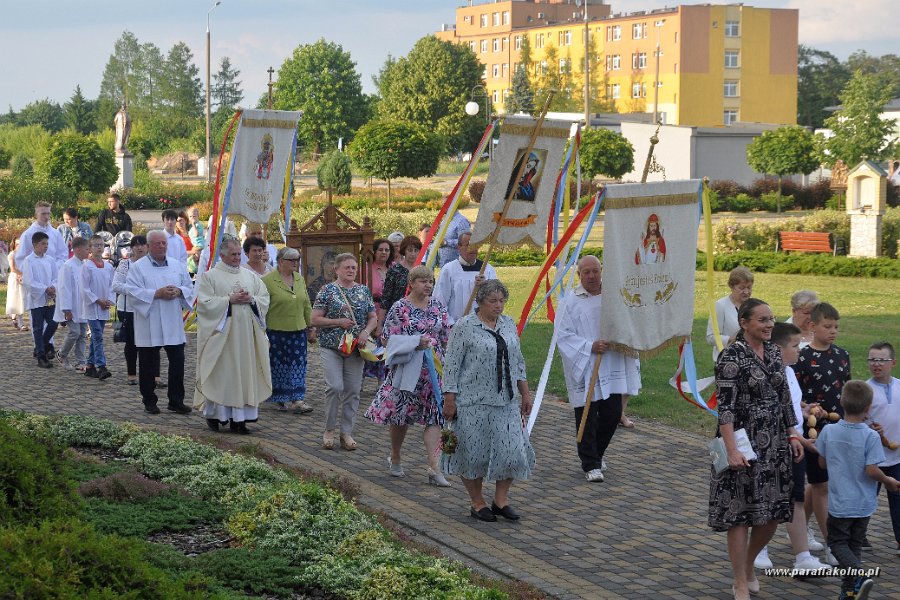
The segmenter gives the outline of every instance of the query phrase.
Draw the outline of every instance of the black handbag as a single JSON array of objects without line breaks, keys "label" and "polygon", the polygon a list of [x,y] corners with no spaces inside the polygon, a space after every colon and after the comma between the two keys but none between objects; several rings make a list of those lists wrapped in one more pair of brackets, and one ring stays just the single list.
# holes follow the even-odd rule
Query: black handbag
[{"label": "black handbag", "polygon": [[[116,311],[116,320],[112,323],[113,335],[113,339],[114,343],[125,343],[126,341],[125,331],[120,316],[118,309]],[[127,302],[127,298],[125,301]]]}]

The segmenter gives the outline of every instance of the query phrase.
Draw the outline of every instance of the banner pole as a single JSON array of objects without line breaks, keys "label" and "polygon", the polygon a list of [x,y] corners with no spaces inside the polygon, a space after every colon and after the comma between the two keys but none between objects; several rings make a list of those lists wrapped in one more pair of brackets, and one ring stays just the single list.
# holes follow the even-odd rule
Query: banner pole
[{"label": "banner pole", "polygon": [[[514,184],[511,188],[495,227],[488,240],[488,247],[478,277],[483,277],[497,237],[511,205],[519,189],[519,183],[527,165],[527,160],[522,160],[514,179]],[[527,157],[532,151],[556,90],[550,90],[543,106],[539,117],[532,131],[527,148],[522,157]],[[473,289],[467,302],[463,315],[468,315],[472,307],[478,286]]]}]

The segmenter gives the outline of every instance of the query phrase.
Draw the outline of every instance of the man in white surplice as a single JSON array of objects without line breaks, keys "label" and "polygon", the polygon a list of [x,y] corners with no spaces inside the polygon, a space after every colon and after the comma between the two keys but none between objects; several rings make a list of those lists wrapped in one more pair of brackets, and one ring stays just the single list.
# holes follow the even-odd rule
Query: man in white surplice
[{"label": "man in white surplice", "polygon": [[133,314],[135,345],[138,349],[139,385],[145,409],[149,414],[158,414],[155,377],[158,372],[160,348],[165,348],[168,361],[168,410],[182,414],[189,414],[192,410],[184,404],[184,350],[186,341],[182,315],[183,311],[191,308],[193,297],[193,286],[185,264],[166,255],[168,237],[164,231],[154,230],[147,234],[149,253],[131,265],[126,276],[125,289]]},{"label": "man in white surplice", "polygon": [[197,288],[198,349],[194,407],[202,411],[209,427],[218,432],[220,424],[230,423],[230,431],[242,434],[250,433],[246,426],[246,422],[255,422],[258,418],[258,405],[271,396],[272,386],[269,357],[269,344],[264,321],[270,300],[268,290],[257,275],[247,269],[241,268],[241,246],[236,239],[228,237],[222,240],[218,261],[214,267],[205,273]]},{"label": "man in white surplice", "polygon": [[603,482],[604,454],[620,422],[623,396],[638,394],[641,385],[638,360],[609,349],[606,342],[599,339],[601,310],[601,263],[596,257],[588,255],[581,258],[578,263],[580,285],[566,295],[560,305],[555,322],[557,336],[570,403],[574,410],[577,428],[580,423],[584,409],[587,391],[598,354],[602,357],[582,441],[576,445],[587,481]]},{"label": "man in white surplice", "polygon": [[[497,279],[496,270],[490,265],[486,265],[484,277],[479,274],[483,263],[478,257],[477,248],[470,246],[471,233],[467,232],[459,235],[457,247],[459,256],[442,266],[433,293],[434,297],[440,300],[447,306],[449,321],[451,326],[459,319],[464,316],[465,307],[476,286],[488,279]],[[476,306],[473,301],[470,313],[475,311]]]}]

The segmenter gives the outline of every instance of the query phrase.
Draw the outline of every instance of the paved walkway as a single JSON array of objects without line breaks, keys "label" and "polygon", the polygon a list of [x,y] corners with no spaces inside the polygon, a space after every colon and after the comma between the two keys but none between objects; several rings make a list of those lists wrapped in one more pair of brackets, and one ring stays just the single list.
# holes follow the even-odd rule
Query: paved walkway
[{"label": "paved walkway", "polygon": [[[389,452],[388,431],[359,417],[355,436],[361,447],[356,453],[321,449],[323,384],[316,348],[311,353],[308,400],[316,411],[302,416],[278,413],[266,406],[252,435],[240,441],[255,442],[287,464],[351,479],[361,487],[360,503],[388,514],[425,544],[438,545],[449,554],[487,573],[527,581],[554,597],[566,599],[635,599],[654,598],[724,600],[732,597],[724,534],[712,533],[706,526],[708,475],[704,438],[644,421],[633,430],[620,429],[609,451],[606,483],[590,485],[584,480],[576,458],[572,412],[566,405],[551,401],[542,411],[532,438],[539,462],[531,480],[513,485],[511,500],[524,516],[521,522],[478,523],[469,517],[466,493],[457,479],[449,489],[428,486],[420,434],[412,427],[405,446],[406,479],[390,478],[384,466]],[[212,436],[201,417],[166,412],[154,417],[143,412],[136,387],[126,385],[121,348],[107,335],[107,351],[114,376],[103,383],[56,367],[51,370],[38,369],[30,354],[30,334],[15,332],[5,321],[0,328],[0,370],[4,382],[0,405],[41,413],[83,414],[147,425],[169,432],[186,433],[204,438]],[[876,550],[865,554],[866,565],[883,567],[872,598],[897,598],[900,581],[884,496],[868,535]],[[837,579],[804,581],[761,577],[762,591],[758,598],[835,598],[838,591]],[[782,528],[769,550],[776,566],[789,567],[793,560]],[[191,390],[194,373],[194,337],[188,341],[187,387]],[[373,397],[374,385],[369,379],[363,389],[363,404]]]}]

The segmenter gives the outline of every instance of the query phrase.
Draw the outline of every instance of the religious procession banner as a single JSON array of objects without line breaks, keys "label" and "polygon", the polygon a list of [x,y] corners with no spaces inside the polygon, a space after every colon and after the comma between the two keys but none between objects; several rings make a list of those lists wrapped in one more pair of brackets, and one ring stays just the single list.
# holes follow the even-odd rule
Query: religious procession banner
[{"label": "religious procession banner", "polygon": [[701,198],[701,182],[697,180],[654,183],[611,185],[605,189],[603,276],[603,297],[601,323],[601,338],[608,341],[613,349],[631,355],[650,356],[672,344],[677,344],[691,336],[693,317],[699,206]]},{"label": "religious procession banner", "polygon": [[545,244],[549,217],[553,208],[554,192],[567,140],[570,134],[571,121],[545,120],[531,151],[527,153],[530,137],[537,122],[533,117],[506,117],[501,127],[500,141],[494,155],[472,236],[471,243],[480,244],[489,239],[500,219],[507,197],[512,192],[521,164],[525,164],[514,199],[502,223],[502,227],[495,241],[497,245],[510,245],[529,243],[542,248]]},{"label": "religious procession banner", "polygon": [[291,170],[295,153],[297,124],[301,116],[300,111],[244,110],[235,136],[224,203],[230,216],[241,215],[254,223],[267,223],[273,214],[281,211],[286,195],[290,192]]}]

